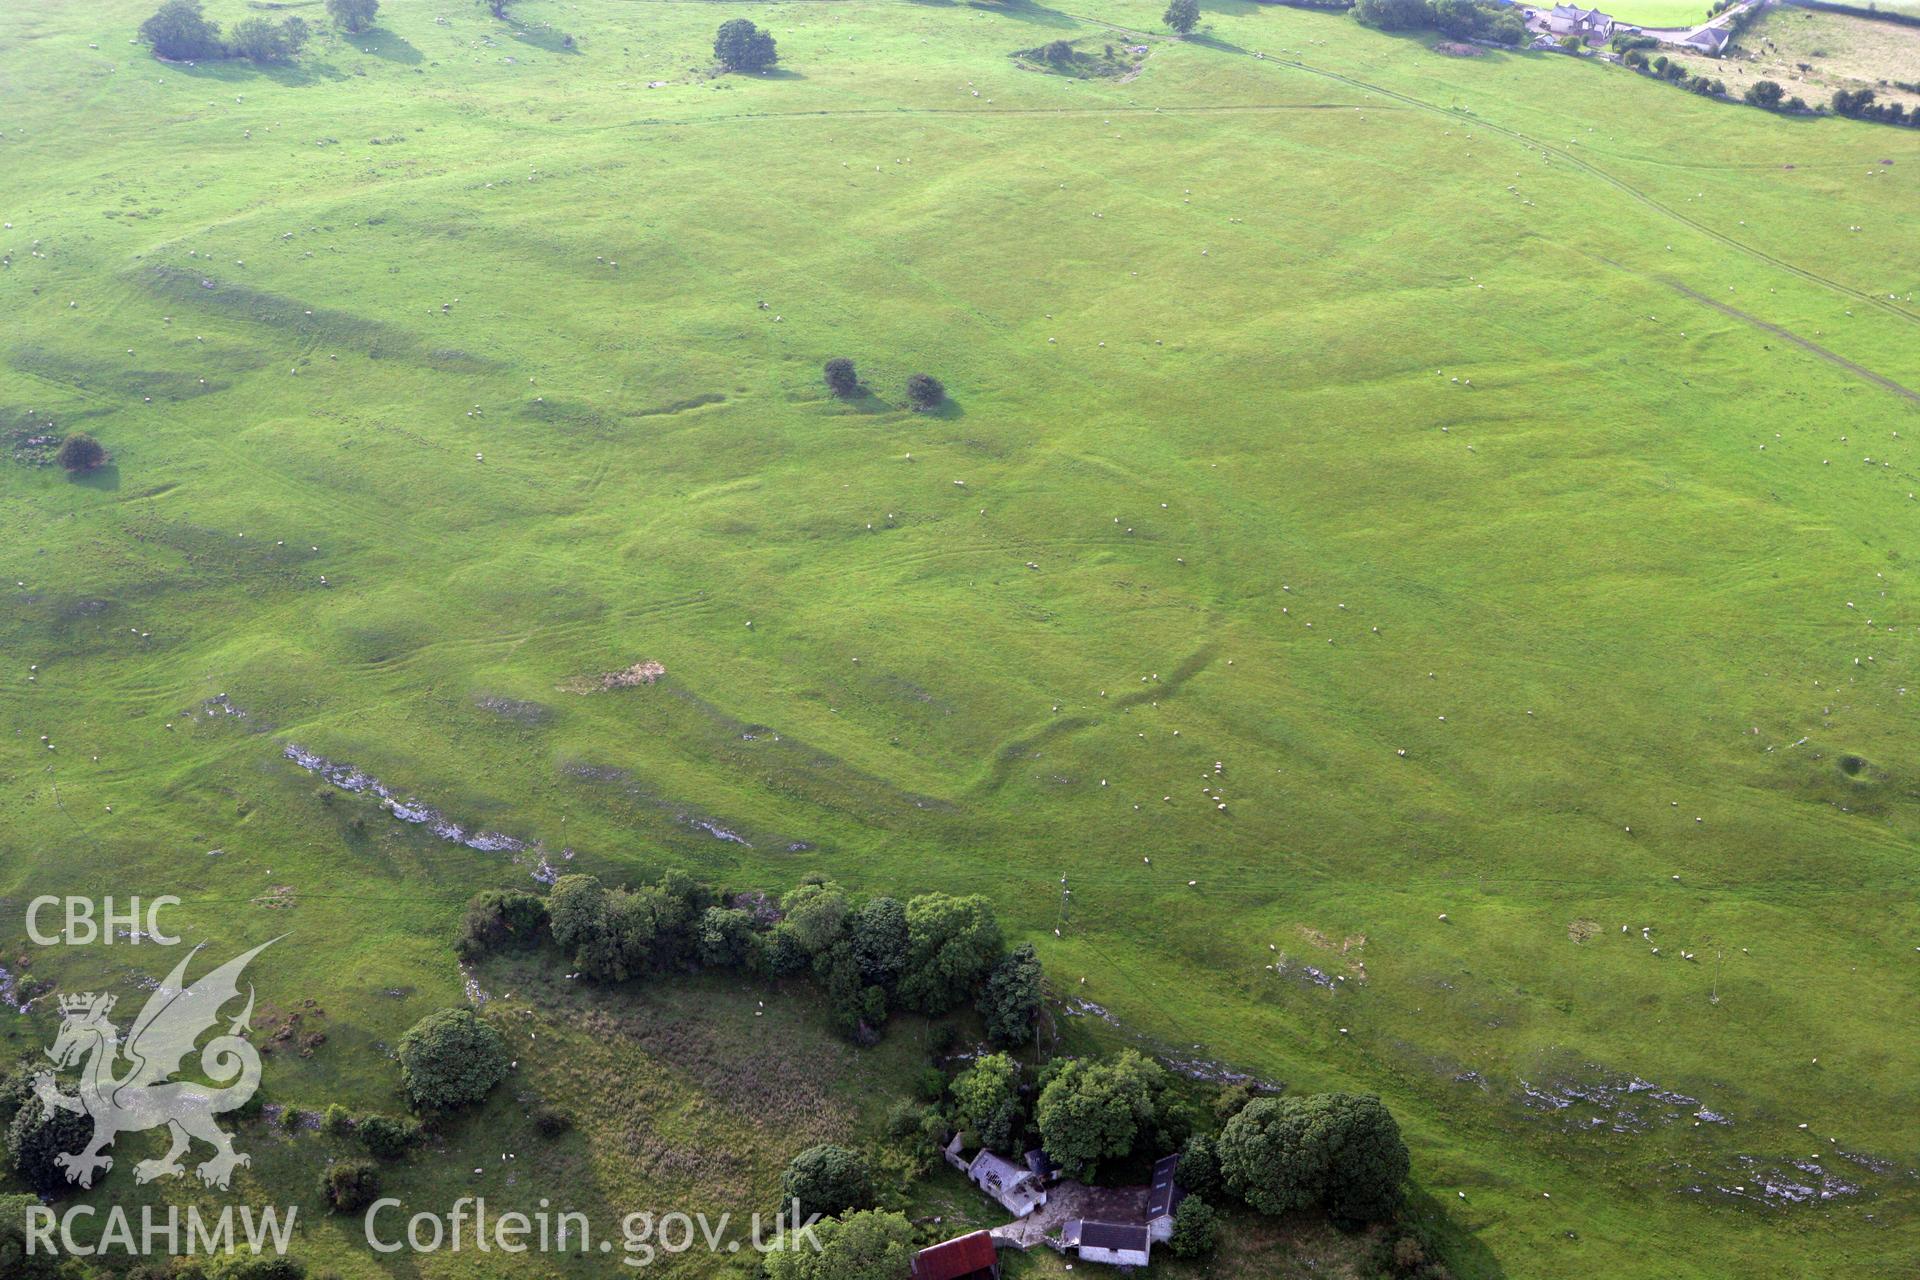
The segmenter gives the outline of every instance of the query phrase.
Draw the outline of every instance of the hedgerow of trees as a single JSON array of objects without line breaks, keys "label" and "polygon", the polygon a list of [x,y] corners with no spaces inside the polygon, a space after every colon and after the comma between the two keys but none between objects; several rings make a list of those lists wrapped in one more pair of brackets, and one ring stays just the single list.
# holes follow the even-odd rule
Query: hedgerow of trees
[{"label": "hedgerow of trees", "polygon": [[172,61],[195,61],[228,58],[244,58],[263,63],[286,61],[297,55],[311,34],[307,23],[296,14],[277,23],[260,16],[249,16],[236,23],[229,38],[222,40],[219,25],[204,16],[201,0],[168,0],[139,27],[139,35],[159,57]]},{"label": "hedgerow of trees", "polygon": [[1025,1043],[1040,1006],[1041,967],[1030,946],[1008,954],[997,919],[985,897],[928,893],[903,902],[884,896],[859,901],[833,881],[813,876],[786,893],[764,916],[727,904],[714,888],[672,870],[651,884],[613,888],[586,874],[561,877],[545,897],[520,891],[488,891],[471,900],[455,945],[464,959],[551,940],[589,982],[622,982],[649,975],[702,968],[810,978],[821,992],[838,1029],[858,1043],[875,1040],[892,1011],[905,1009],[937,1017],[976,1000],[992,1035],[1005,1044]]}]

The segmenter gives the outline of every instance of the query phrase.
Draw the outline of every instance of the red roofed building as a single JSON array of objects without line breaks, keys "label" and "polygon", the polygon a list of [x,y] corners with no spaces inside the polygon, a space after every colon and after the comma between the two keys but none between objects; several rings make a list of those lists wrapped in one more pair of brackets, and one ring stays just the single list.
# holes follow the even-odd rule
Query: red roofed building
[{"label": "red roofed building", "polygon": [[995,1246],[989,1233],[982,1230],[921,1250],[914,1259],[911,1270],[912,1280],[999,1280],[1000,1273]]}]

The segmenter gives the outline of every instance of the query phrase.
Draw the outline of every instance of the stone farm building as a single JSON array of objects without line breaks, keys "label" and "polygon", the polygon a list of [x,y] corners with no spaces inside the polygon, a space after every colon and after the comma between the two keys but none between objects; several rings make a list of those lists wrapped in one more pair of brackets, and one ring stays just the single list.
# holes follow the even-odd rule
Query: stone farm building
[{"label": "stone farm building", "polygon": [[1061,1244],[1065,1250],[1075,1252],[1080,1260],[1122,1266],[1147,1266],[1150,1260],[1151,1238],[1147,1225],[1100,1222],[1075,1219],[1067,1223],[1062,1231]]}]

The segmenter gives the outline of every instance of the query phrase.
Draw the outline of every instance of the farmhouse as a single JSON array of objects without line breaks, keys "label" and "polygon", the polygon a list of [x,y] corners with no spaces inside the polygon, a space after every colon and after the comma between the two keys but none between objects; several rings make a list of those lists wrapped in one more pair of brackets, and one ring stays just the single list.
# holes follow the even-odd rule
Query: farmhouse
[{"label": "farmhouse", "polygon": [[1576,6],[1558,5],[1543,15],[1547,31],[1558,38],[1573,34],[1589,45],[1604,45],[1613,35],[1615,23],[1612,17],[1596,9],[1582,9]]},{"label": "farmhouse", "polygon": [[1149,1229],[1146,1225],[1123,1224],[1075,1219],[1066,1223],[1062,1233],[1062,1244],[1065,1249],[1075,1251],[1080,1260],[1126,1266],[1147,1266],[1150,1257],[1151,1237]]},{"label": "farmhouse", "polygon": [[984,1147],[967,1166],[967,1177],[1017,1218],[1023,1218],[1046,1203],[1047,1193],[1038,1176],[1025,1167],[1017,1166]]},{"label": "farmhouse", "polygon": [[914,1258],[910,1272],[911,1280],[999,1280],[1000,1272],[996,1248],[989,1232],[982,1230],[922,1249]]},{"label": "farmhouse", "polygon": [[1147,1224],[1152,1240],[1164,1242],[1171,1237],[1175,1212],[1185,1193],[1175,1182],[1180,1156],[1175,1154],[1160,1158],[1153,1167],[1146,1212]]},{"label": "farmhouse", "polygon": [[1674,41],[1679,46],[1696,50],[1716,57],[1720,56],[1729,42],[1730,36],[1725,28],[1706,26],[1690,32]]}]

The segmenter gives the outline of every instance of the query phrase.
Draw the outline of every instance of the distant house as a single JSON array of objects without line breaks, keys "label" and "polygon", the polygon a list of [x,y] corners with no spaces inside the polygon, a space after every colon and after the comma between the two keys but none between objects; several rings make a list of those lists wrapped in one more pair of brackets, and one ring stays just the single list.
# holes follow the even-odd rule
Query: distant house
[{"label": "distant house", "polygon": [[1153,1168],[1146,1212],[1147,1224],[1152,1240],[1164,1242],[1171,1237],[1174,1214],[1185,1193],[1177,1184],[1176,1179],[1180,1157],[1176,1154],[1164,1157],[1156,1162]]},{"label": "distant house", "polygon": [[1062,1233],[1062,1244],[1065,1249],[1076,1252],[1080,1260],[1124,1266],[1145,1266],[1149,1264],[1152,1239],[1148,1226],[1090,1221],[1077,1219],[1067,1222]]},{"label": "distant house", "polygon": [[1023,1166],[1017,1166],[984,1147],[967,1166],[967,1177],[1017,1218],[1023,1218],[1046,1203],[1047,1194],[1039,1176]]},{"label": "distant house", "polygon": [[1728,31],[1718,27],[1703,27],[1674,42],[1681,46],[1691,48],[1716,57],[1720,56],[1729,42],[1730,38]]},{"label": "distant house", "polygon": [[1557,38],[1573,34],[1589,45],[1604,45],[1614,34],[1615,22],[1611,16],[1596,9],[1582,9],[1576,6],[1557,5],[1545,14],[1546,29]]},{"label": "distant house", "polygon": [[911,1280],[999,1280],[1000,1274],[996,1248],[989,1232],[982,1230],[922,1249],[914,1258],[910,1272]]}]

